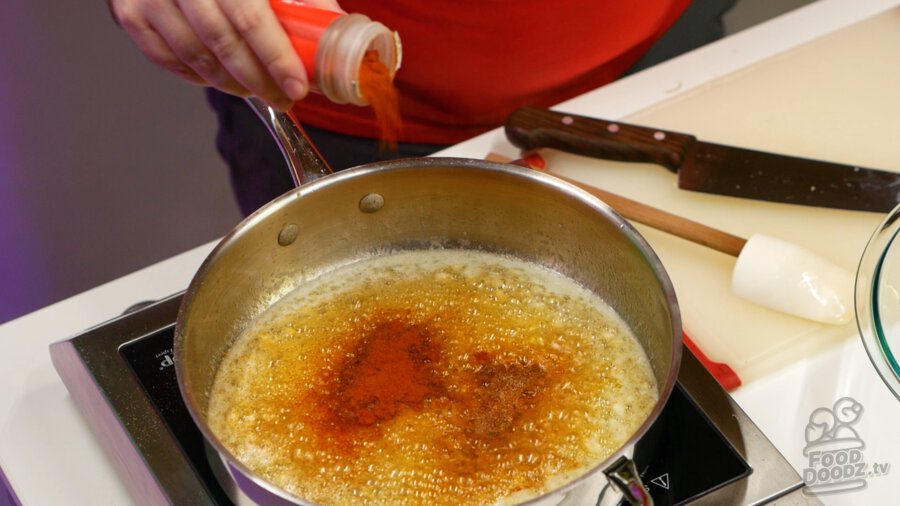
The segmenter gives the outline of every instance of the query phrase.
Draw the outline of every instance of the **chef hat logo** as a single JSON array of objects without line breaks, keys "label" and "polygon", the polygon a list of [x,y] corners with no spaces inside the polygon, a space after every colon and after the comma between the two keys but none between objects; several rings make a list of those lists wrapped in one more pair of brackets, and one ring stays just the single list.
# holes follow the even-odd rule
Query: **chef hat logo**
[{"label": "chef hat logo", "polygon": [[862,405],[852,398],[844,397],[836,401],[832,409],[822,407],[815,410],[811,413],[805,432],[806,445],[803,451],[804,456],[808,456],[810,451],[817,450],[824,451],[854,449],[865,449],[865,444],[852,425],[858,422],[864,410]]}]

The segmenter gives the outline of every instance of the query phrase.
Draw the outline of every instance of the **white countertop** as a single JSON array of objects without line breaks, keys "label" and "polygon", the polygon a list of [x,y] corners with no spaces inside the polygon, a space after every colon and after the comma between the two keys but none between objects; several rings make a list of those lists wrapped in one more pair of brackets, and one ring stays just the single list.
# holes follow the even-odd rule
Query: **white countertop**
[{"label": "white countertop", "polygon": [[[900,171],[895,149],[900,100],[896,85],[881,88],[879,75],[870,79],[848,70],[847,80],[803,81],[830,71],[814,68],[853,39],[850,57],[864,60],[882,49],[893,55],[896,49],[865,46],[870,38],[877,45],[887,27],[900,33],[900,0],[820,0],[808,6],[560,105],[559,109],[584,115],[640,122],[696,134],[702,139]],[[732,395],[802,476],[828,471],[812,452],[804,455],[806,429],[814,409],[831,408],[840,398],[851,397],[864,408],[852,428],[863,445],[857,454],[870,472],[888,472],[865,476],[865,488],[820,496],[826,504],[893,503],[900,483],[900,440],[892,430],[900,418],[900,404],[877,377],[852,326],[837,328],[811,327],[730,303],[725,297],[711,297],[728,263],[651,230],[641,229],[670,273],[682,304],[686,329],[714,359],[727,361],[744,376],[745,384]],[[0,385],[0,467],[20,501],[26,505],[129,504],[131,500],[50,363],[48,345],[112,318],[136,301],[160,298],[184,289],[213,244],[208,244],[0,326]],[[784,210],[782,204],[721,202],[717,196],[688,196],[661,180],[665,174],[623,176],[599,162],[561,154],[548,154],[549,163],[575,177],[627,196],[667,204],[666,209],[741,235],[756,231],[789,231],[806,246],[830,253],[832,260],[852,266],[881,217],[873,214],[823,210]],[[450,148],[441,154],[480,158],[490,151],[515,152],[497,130]],[[766,346],[764,356],[740,348],[753,343],[703,314],[727,314],[732,310],[731,320],[749,317],[765,331],[756,347]],[[722,127],[703,114],[684,114],[704,107],[733,108],[735,95],[753,113]],[[847,108],[853,108],[852,128],[842,125],[843,143],[828,137],[822,122]],[[823,102],[810,101],[807,107],[788,93],[798,85]],[[781,64],[791,66],[783,82],[773,82]],[[698,264],[708,273],[706,285],[695,283]],[[765,88],[786,90],[783,104]],[[709,210],[728,204],[728,216]],[[789,119],[779,116],[784,110],[793,111]],[[760,89],[756,104],[750,90]]]}]

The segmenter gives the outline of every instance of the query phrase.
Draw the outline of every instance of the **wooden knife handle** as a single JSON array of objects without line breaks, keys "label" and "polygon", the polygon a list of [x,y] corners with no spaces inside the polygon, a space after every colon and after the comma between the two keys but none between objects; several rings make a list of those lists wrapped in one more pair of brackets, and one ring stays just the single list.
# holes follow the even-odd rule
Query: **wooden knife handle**
[{"label": "wooden knife handle", "polygon": [[697,140],[690,135],[608,121],[531,107],[522,107],[513,112],[507,119],[505,126],[506,135],[513,144],[526,151],[541,148],[552,148],[576,154],[619,161],[654,163],[676,172],[683,164],[689,147]]}]

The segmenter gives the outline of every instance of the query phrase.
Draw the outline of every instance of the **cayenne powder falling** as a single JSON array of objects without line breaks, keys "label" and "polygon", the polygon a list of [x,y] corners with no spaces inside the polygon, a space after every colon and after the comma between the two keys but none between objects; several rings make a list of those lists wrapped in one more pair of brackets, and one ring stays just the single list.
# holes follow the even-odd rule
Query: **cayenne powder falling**
[{"label": "cayenne powder falling", "polygon": [[390,70],[379,60],[379,52],[370,50],[365,53],[359,73],[359,85],[362,96],[369,102],[377,121],[380,133],[380,148],[384,151],[396,151],[402,127],[402,122],[399,110],[399,101],[398,94],[393,82]]}]

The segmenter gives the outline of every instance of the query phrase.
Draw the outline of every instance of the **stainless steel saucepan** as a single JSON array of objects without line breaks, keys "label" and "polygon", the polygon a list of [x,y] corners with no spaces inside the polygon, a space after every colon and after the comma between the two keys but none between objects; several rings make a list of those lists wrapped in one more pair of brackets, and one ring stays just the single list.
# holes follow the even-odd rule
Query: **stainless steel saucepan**
[{"label": "stainless steel saucepan", "polygon": [[573,186],[545,174],[515,166],[471,159],[443,158],[417,158],[369,164],[332,174],[295,122],[251,99],[251,103],[277,139],[299,186],[245,219],[219,243],[193,278],[178,314],[174,348],[178,383],[189,412],[228,473],[223,484],[237,502],[249,500],[259,504],[311,504],[266,482],[233,456],[210,428],[206,416],[211,385],[221,362],[235,338],[270,306],[306,281],[333,268],[384,251],[452,247],[502,253],[558,271],[599,295],[627,322],[648,355],[658,384],[659,401],[641,426],[621,449],[587,473],[528,504],[579,504],[589,496],[591,505],[609,484],[633,504],[646,504],[649,499],[630,460],[634,447],[663,408],[673,388],[681,357],[681,321],[673,288],[657,256],[633,227],[601,201]]}]

